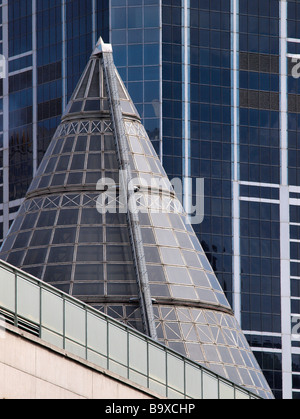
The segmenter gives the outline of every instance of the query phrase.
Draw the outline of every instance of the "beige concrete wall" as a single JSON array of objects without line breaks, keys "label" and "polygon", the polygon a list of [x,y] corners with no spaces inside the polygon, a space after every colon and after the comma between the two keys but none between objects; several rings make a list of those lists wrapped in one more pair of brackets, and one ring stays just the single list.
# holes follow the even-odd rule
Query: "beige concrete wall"
[{"label": "beige concrete wall", "polygon": [[146,390],[132,383],[125,381],[114,374],[99,368],[91,364],[42,342],[41,340],[10,326],[8,330],[2,331],[0,335],[0,399],[43,399],[47,398],[56,399],[148,399],[156,397]]}]

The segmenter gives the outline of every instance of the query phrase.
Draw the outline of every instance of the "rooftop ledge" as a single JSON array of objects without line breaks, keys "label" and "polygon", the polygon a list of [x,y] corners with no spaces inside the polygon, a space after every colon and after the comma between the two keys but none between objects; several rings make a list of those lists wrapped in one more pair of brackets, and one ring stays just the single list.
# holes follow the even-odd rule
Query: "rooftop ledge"
[{"label": "rooftop ledge", "polygon": [[186,358],[161,344],[72,297],[60,291],[44,282],[5,262],[0,261],[0,314],[8,328],[14,327],[39,339],[53,348],[71,354],[84,362],[93,364],[102,371],[106,370],[120,377],[146,389],[162,398],[217,399],[259,399],[258,396],[218,375],[206,368]]}]

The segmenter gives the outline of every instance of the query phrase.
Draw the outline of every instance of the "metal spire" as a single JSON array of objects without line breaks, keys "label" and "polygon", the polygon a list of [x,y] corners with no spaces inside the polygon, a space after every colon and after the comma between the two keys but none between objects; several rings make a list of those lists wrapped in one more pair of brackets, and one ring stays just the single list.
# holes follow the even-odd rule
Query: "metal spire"
[{"label": "metal spire", "polygon": [[136,204],[134,187],[130,186],[133,178],[129,161],[129,153],[122,114],[119,95],[117,85],[116,72],[112,54],[112,46],[103,42],[102,38],[100,38],[92,55],[97,55],[101,54],[102,57],[105,80],[110,106],[111,117],[113,122],[115,139],[120,167],[122,183],[119,188],[127,195],[128,208],[127,215],[133,253],[138,282],[140,303],[142,312],[145,331],[151,338],[157,340],[157,334],[154,320],[154,316],[147,269],[145,260],[145,256],[141,231]]}]

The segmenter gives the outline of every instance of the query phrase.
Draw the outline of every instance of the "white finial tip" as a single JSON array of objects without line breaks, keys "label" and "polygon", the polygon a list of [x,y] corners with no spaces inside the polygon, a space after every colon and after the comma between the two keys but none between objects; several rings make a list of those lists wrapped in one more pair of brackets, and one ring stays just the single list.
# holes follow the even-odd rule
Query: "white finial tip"
[{"label": "white finial tip", "polygon": [[92,55],[99,55],[97,54],[107,52],[112,53],[112,46],[111,44],[107,44],[103,41],[102,37],[100,37],[96,45],[96,47]]}]

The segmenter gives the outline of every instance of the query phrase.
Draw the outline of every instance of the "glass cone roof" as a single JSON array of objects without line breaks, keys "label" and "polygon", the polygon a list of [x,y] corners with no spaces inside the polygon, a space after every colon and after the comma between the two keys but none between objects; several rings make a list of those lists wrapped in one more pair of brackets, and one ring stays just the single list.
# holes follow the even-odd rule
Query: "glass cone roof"
[{"label": "glass cone roof", "polygon": [[[1,249],[0,258],[15,266],[20,268],[145,333],[143,318],[143,289],[138,281],[136,249],[132,240],[132,230],[120,188],[119,170],[121,166],[112,107],[115,102],[107,93],[107,77],[101,52],[97,51],[92,56],[73,95],[15,220]],[[151,309],[158,340],[164,344],[236,383],[242,385],[266,398],[273,397],[266,381],[236,320],[214,273],[178,199],[154,150],[137,112],[114,66],[113,68],[119,99],[116,103],[121,113],[130,168],[136,184],[135,202],[138,208],[138,226],[142,240],[141,252],[147,272],[148,285],[152,301]]]}]

